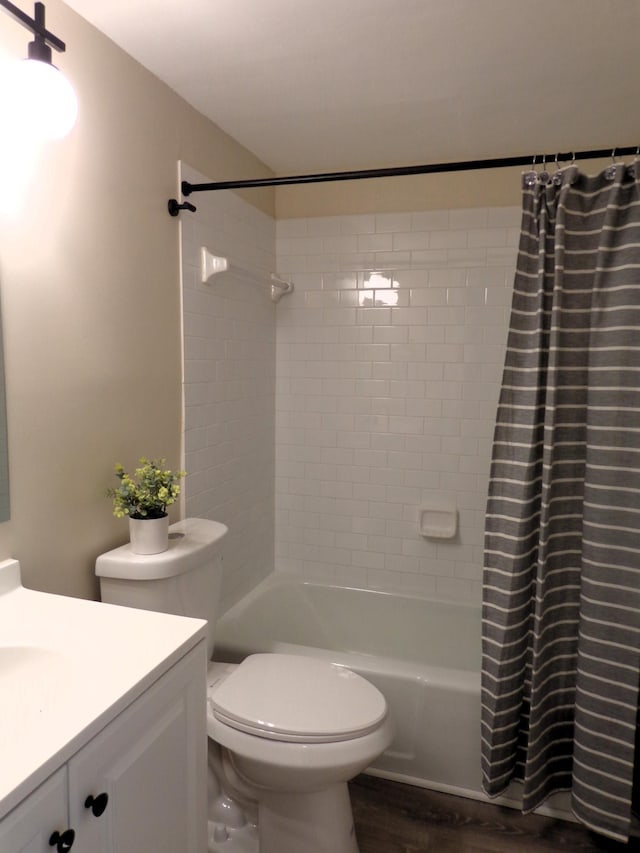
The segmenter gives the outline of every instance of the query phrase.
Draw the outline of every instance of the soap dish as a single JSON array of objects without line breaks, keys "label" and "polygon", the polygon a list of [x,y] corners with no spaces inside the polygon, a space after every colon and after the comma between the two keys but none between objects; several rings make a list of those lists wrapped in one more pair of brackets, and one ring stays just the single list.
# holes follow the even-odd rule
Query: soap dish
[{"label": "soap dish", "polygon": [[421,506],[419,514],[419,530],[421,535],[428,538],[450,539],[455,537],[457,531],[458,513],[455,501],[444,498],[435,498]]}]

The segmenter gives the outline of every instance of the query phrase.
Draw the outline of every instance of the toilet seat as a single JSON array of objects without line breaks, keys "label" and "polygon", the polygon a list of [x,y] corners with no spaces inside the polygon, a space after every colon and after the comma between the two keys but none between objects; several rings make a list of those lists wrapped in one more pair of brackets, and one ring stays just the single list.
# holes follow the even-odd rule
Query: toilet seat
[{"label": "toilet seat", "polygon": [[209,693],[209,706],[216,719],[233,728],[262,738],[290,742],[319,743],[340,742],[363,736],[377,729],[387,716],[386,700],[377,688],[349,669],[323,660],[294,655],[268,653],[251,655],[225,677],[213,686]]}]

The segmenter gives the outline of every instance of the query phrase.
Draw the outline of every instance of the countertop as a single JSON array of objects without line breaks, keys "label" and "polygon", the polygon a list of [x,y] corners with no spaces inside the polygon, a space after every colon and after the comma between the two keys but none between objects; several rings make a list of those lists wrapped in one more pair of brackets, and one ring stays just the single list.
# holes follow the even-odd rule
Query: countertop
[{"label": "countertop", "polygon": [[206,641],[206,621],[151,612],[29,590],[21,586],[19,564],[16,560],[0,561],[0,819],[149,687],[165,671],[201,641]]}]

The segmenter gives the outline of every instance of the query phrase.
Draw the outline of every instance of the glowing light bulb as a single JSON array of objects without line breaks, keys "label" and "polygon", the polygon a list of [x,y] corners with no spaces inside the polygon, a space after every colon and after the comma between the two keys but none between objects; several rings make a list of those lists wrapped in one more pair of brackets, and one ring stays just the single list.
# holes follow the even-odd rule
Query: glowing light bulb
[{"label": "glowing light bulb", "polygon": [[3,122],[9,126],[15,122],[14,129],[22,135],[30,135],[44,139],[59,139],[67,135],[75,123],[78,111],[77,98],[71,85],[61,72],[49,63],[33,59],[26,59],[12,64],[10,72],[2,82],[5,89]]}]

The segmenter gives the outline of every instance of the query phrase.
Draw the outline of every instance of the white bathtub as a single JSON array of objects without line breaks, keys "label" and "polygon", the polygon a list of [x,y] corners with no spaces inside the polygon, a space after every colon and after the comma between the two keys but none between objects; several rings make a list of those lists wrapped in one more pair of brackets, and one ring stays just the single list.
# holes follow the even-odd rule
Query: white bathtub
[{"label": "white bathtub", "polygon": [[[294,576],[275,572],[221,617],[216,629],[214,658],[221,661],[237,662],[255,651],[284,652],[318,656],[349,667],[374,683],[384,693],[396,725],[396,738],[389,748],[367,771],[371,774],[453,794],[488,800],[481,788],[480,755],[480,690],[481,610],[478,606],[305,582]],[[540,811],[559,817],[571,818],[567,800],[562,794]],[[492,801],[519,808],[520,802],[518,786],[513,785],[508,795]]]}]

